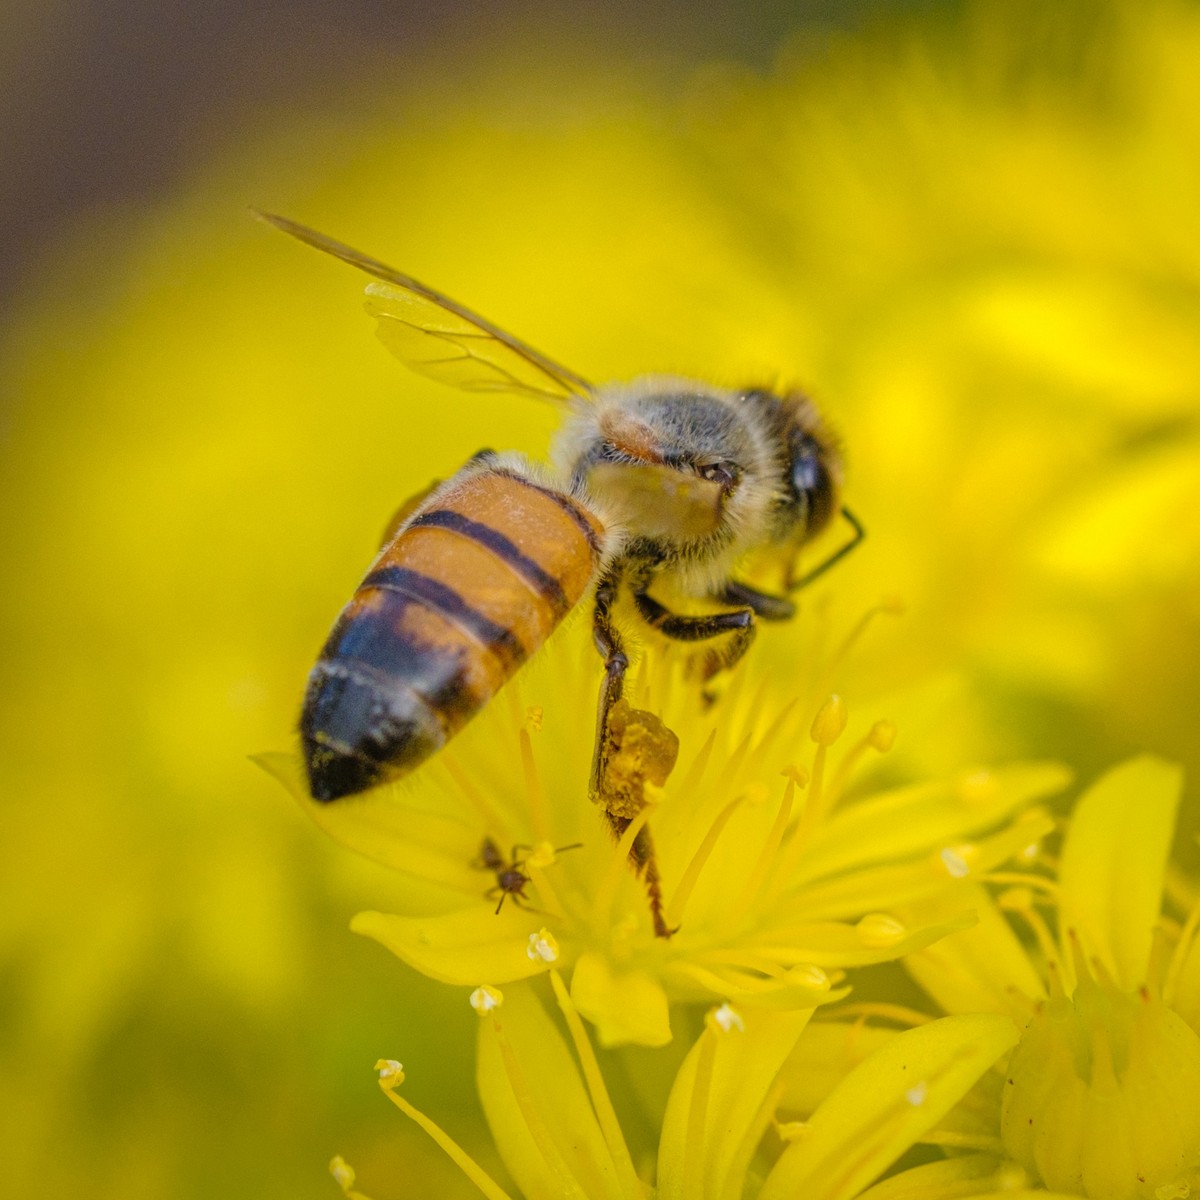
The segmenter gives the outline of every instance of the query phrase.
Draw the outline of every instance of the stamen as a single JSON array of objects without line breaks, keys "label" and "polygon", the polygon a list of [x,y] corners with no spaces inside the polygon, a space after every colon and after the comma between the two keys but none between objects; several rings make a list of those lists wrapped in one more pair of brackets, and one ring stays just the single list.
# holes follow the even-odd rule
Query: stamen
[{"label": "stamen", "polygon": [[871,625],[881,616],[899,616],[903,614],[906,606],[902,598],[895,596],[881,598],[877,604],[866,610],[833,653],[826,661],[824,670],[820,678],[820,686],[815,690],[818,695],[828,690],[851,652],[861,640]]},{"label": "stamen", "polygon": [[1166,931],[1161,923],[1155,926],[1150,945],[1150,958],[1146,965],[1146,988],[1156,1000],[1163,1000],[1163,980],[1170,962],[1169,953],[1166,947]]},{"label": "stamen", "polygon": [[773,1084],[750,1122],[730,1162],[719,1195],[719,1200],[741,1200],[745,1181],[752,1161],[765,1132],[773,1120],[786,1088],[786,1083],[781,1078]]},{"label": "stamen", "polygon": [[[980,882],[1013,885],[1017,888],[1036,889],[1046,892],[1051,899],[1057,898],[1059,887],[1056,880],[1039,874],[1001,871],[991,871],[978,876]],[[1032,896],[1027,903],[1032,903]]]},{"label": "stamen", "polygon": [[701,1197],[704,1193],[703,1175],[707,1156],[704,1152],[706,1143],[705,1130],[716,1052],[716,1040],[707,1029],[699,1040],[695,1075],[688,1116],[684,1155],[684,1173],[682,1195],[686,1197]]},{"label": "stamen", "polygon": [[728,794],[733,788],[733,783],[752,744],[752,734],[747,733],[738,744],[736,748],[730,755],[714,789],[716,795]]},{"label": "stamen", "polygon": [[[995,1155],[1000,1155],[1004,1153],[1003,1141],[998,1137],[981,1134],[963,1133],[936,1129],[927,1132],[918,1139],[918,1143],[956,1149],[977,1151]],[[975,1188],[983,1187],[985,1180],[975,1181]],[[1002,1187],[998,1189],[996,1194],[1013,1189],[1011,1184],[1007,1189]],[[1023,1175],[1018,1177],[1024,1186],[1028,1182]],[[988,1195],[993,1194],[989,1188]]]},{"label": "stamen", "polygon": [[476,1163],[474,1159],[433,1121],[395,1090],[403,1079],[402,1070],[399,1079],[394,1079],[394,1073],[384,1071],[393,1065],[393,1060],[382,1060],[376,1066],[381,1070],[380,1086],[390,1101],[421,1128],[442,1149],[488,1200],[512,1200],[508,1193],[502,1188]]},{"label": "stamen", "polygon": [[472,991],[469,998],[469,1003],[479,1016],[488,1015],[503,1004],[503,993],[490,985],[481,985]]},{"label": "stamen", "polygon": [[515,1053],[498,1018],[492,1017],[493,1029],[499,1051],[518,1110],[552,1177],[556,1179],[564,1195],[585,1194],[584,1189],[562,1156],[534,1103],[528,1084]]},{"label": "stamen", "polygon": [[690,797],[697,790],[714,747],[717,731],[714,727],[702,745],[677,792],[681,796]]},{"label": "stamen", "polygon": [[665,920],[669,927],[681,926],[685,909],[701,873],[726,825],[733,814],[744,802],[742,797],[738,797],[725,806],[714,820],[683,874],[668,905]]},{"label": "stamen", "polygon": [[997,905],[1003,911],[1011,912],[1024,920],[1034,935],[1046,964],[1048,987],[1051,995],[1057,997],[1065,994],[1062,967],[1054,938],[1041,916],[1029,902],[1029,893],[1024,889],[1013,889],[997,896]]},{"label": "stamen", "polygon": [[908,931],[905,925],[893,916],[881,913],[872,913],[861,918],[854,928],[861,943],[866,947],[874,949],[884,949],[897,944],[904,939]]},{"label": "stamen", "polygon": [[362,1193],[355,1191],[354,1187],[356,1176],[354,1171],[341,1155],[337,1155],[329,1162],[329,1169],[330,1173],[341,1189],[347,1200],[366,1200]]},{"label": "stamen", "polygon": [[1191,905],[1170,959],[1162,987],[1162,995],[1168,1005],[1174,1005],[1180,975],[1185,964],[1200,925],[1200,895]]},{"label": "stamen", "polygon": [[798,698],[793,698],[782,707],[754,748],[754,759],[760,762],[764,760],[770,752],[774,743],[782,733],[798,704]]},{"label": "stamen", "polygon": [[757,861],[740,893],[729,907],[721,924],[722,931],[736,928],[752,905],[776,860],[777,853],[790,822],[796,782],[789,777],[775,821],[768,833]]},{"label": "stamen", "polygon": [[868,733],[846,752],[840,762],[829,789],[830,793],[828,808],[833,809],[840,800],[850,776],[868,751],[873,750],[881,754],[887,754],[894,746],[897,735],[897,728],[891,721],[881,720],[876,722]]},{"label": "stamen", "polygon": [[538,931],[529,935],[526,951],[528,959],[535,962],[543,962],[549,964],[558,960],[560,952],[557,941],[551,932],[544,927]]},{"label": "stamen", "polygon": [[845,1016],[868,1018],[874,1017],[908,1027],[915,1027],[930,1023],[935,1018],[925,1013],[901,1005],[882,1002],[858,1002],[838,1006],[833,1009],[817,1009],[814,1014],[815,1019],[837,1022]]},{"label": "stamen", "polygon": [[584,1025],[557,970],[552,969],[549,973],[554,992],[572,1038],[592,1103],[593,1109],[627,1196],[640,1198],[643,1194],[622,1130]]},{"label": "stamen", "polygon": [[966,878],[970,873],[970,867],[967,856],[968,847],[945,847],[939,852],[939,857],[948,874],[953,878],[958,879]]},{"label": "stamen", "polygon": [[742,1033],[745,1029],[744,1018],[726,1001],[717,1008],[711,1011],[709,1015],[713,1024],[723,1032],[728,1033],[733,1032]]},{"label": "stamen", "polygon": [[527,794],[529,799],[529,805],[531,825],[538,840],[549,840],[549,816],[544,794],[533,754],[529,730],[523,727],[519,733],[519,741]]},{"label": "stamen", "polygon": [[842,735],[848,716],[845,702],[835,694],[826,700],[812,723],[811,736],[816,745],[807,797],[805,806],[785,848],[777,860],[779,864],[776,876],[780,890],[786,890],[798,873],[798,867],[811,835],[825,814],[822,791],[828,748]]},{"label": "stamen", "polygon": [[1070,956],[1069,962],[1073,968],[1076,986],[1080,983],[1093,980],[1093,976],[1076,930],[1072,927],[1065,932]]}]

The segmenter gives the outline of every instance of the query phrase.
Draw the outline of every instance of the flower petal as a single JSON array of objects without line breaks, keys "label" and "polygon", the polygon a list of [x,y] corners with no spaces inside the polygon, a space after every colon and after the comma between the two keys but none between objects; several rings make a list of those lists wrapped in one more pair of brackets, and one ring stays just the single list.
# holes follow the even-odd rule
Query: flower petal
[{"label": "flower petal", "polygon": [[627,1191],[595,1115],[585,1083],[559,1029],[527,985],[506,989],[504,1006],[480,1022],[477,1069],[479,1095],[498,1150],[524,1197],[560,1200],[636,1200]]},{"label": "flower petal", "polygon": [[672,1039],[667,998],[660,984],[644,971],[614,971],[605,957],[591,952],[580,955],[572,976],[571,997],[580,1013],[595,1025],[599,1042],[605,1047],[631,1043],[649,1046],[664,1046]]},{"label": "flower petal", "polygon": [[[922,858],[915,861],[875,866],[828,878],[798,888],[788,899],[811,919],[844,917],[880,908],[893,908],[914,903],[941,892],[954,881],[994,869],[1054,829],[1054,821],[1044,814],[1031,812],[986,838],[953,847],[947,842],[936,843]],[[946,861],[952,851],[957,876]]]},{"label": "flower petal", "polygon": [[878,795],[836,811],[814,837],[799,866],[799,879],[818,879],[855,866],[876,862],[890,862],[920,854],[950,842],[961,840],[994,826],[1037,799],[1061,791],[1070,782],[1070,772],[1058,763],[1027,763],[962,776],[959,780],[917,784]]},{"label": "flower petal", "polygon": [[313,801],[304,780],[304,767],[297,754],[273,752],[252,756],[254,761],[284,786],[314,823],[341,845],[375,862],[418,879],[482,896],[487,886],[485,878],[469,866],[476,837],[463,823],[450,817],[403,804],[386,791],[374,792],[369,800],[356,799],[332,804]]},{"label": "flower petal", "polygon": [[1180,767],[1148,755],[1133,758],[1107,772],[1077,801],[1064,844],[1060,872],[1061,930],[1077,930],[1088,953],[1096,953],[1125,989],[1144,983],[1154,930],[1159,918],[1164,878],[1182,783]]},{"label": "flower petal", "polygon": [[[1013,930],[985,889],[978,885],[970,885],[953,897],[953,905],[970,905],[978,919],[976,925],[952,934],[906,958],[903,964],[917,982],[946,1013],[995,1012],[1028,1017],[1028,1007],[1022,1007],[1022,1000],[1035,1001],[1046,993],[1040,975]],[[948,908],[947,899],[922,916],[932,916]]]},{"label": "flower petal", "polygon": [[927,1163],[903,1172],[871,1187],[860,1195],[859,1200],[955,1200],[976,1194],[977,1189],[997,1182],[996,1177],[1004,1162],[999,1156],[986,1154],[972,1154],[959,1157]]},{"label": "flower petal", "polygon": [[350,923],[352,931],[375,939],[405,962],[434,980],[472,988],[482,979],[499,985],[529,977],[547,970],[548,960],[530,957],[528,950],[530,934],[536,932],[536,919],[514,908],[495,914],[479,906],[442,916],[412,918],[370,911],[357,914]]},{"label": "flower petal", "polygon": [[726,1031],[710,1020],[678,1072],[668,1102],[658,1151],[658,1200],[714,1200],[725,1195],[742,1196],[744,1173],[775,1106],[768,1100],[780,1070],[807,1023],[811,1010],[797,1013],[744,1012],[742,1029]]},{"label": "flower petal", "polygon": [[788,1200],[802,1195],[807,1200],[848,1200],[871,1182],[948,1112],[1000,1055],[1017,1041],[1018,1030],[1010,1019],[985,1013],[950,1017],[898,1034],[850,1073],[813,1114],[801,1139],[786,1150],[769,1175],[758,1200]]}]

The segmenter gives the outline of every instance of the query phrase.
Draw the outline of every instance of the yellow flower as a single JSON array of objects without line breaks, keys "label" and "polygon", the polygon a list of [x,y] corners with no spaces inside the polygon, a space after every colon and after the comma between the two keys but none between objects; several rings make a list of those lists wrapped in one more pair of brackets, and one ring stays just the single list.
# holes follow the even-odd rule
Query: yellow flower
[{"label": "yellow flower", "polygon": [[[1017,1030],[1008,1018],[995,1015],[953,1016],[898,1036],[848,1074],[802,1129],[771,1128],[782,1093],[779,1072],[808,1025],[809,1013],[721,1007],[708,1011],[703,1029],[678,1067],[665,1102],[648,1117],[621,1119],[582,1020],[558,971],[550,971],[550,982],[568,1032],[568,1042],[531,984],[516,984],[480,1013],[477,1084],[496,1146],[521,1196],[613,1200],[735,1200],[747,1195],[767,1200],[851,1200],[863,1191],[945,1114],[1016,1040]],[[488,1200],[506,1200],[511,1195],[452,1138],[399,1091],[405,1073],[398,1062],[382,1059],[377,1065],[384,1094],[436,1140]],[[649,1124],[650,1152],[635,1159],[629,1136],[642,1124]],[[355,1178],[339,1158],[334,1165],[348,1197]],[[661,1063],[625,1060],[627,1071],[662,1066]]]},{"label": "yellow flower", "polygon": [[[680,765],[615,846],[586,798],[598,672],[594,651],[567,636],[542,652],[541,671],[513,682],[488,713],[416,776],[366,798],[323,805],[308,799],[294,758],[274,755],[265,760],[320,825],[345,844],[429,884],[420,909],[401,913],[362,912],[352,925],[431,978],[464,986],[485,978],[501,985],[557,968],[570,973],[574,1003],[596,1025],[602,1044],[664,1044],[671,1038],[670,1002],[714,999],[773,1009],[805,1009],[830,1000],[845,969],[904,957],[972,918],[956,901],[976,874],[998,866],[1053,827],[1049,818],[1028,806],[1066,783],[1061,767],[1035,764],[866,793],[843,805],[866,756],[889,750],[896,734],[888,722],[860,723],[841,746],[849,715],[841,698],[827,699],[815,712],[803,692],[786,705],[774,703],[751,665],[735,676],[725,697],[708,713],[677,664],[647,659],[629,693],[639,707],[653,706],[681,739]],[[671,938],[655,937],[644,888],[628,865],[629,846],[644,822],[652,832]],[[496,872],[479,869],[485,838],[494,848],[513,847],[530,890],[511,897],[495,889]],[[916,905],[943,900],[937,920],[913,920]]]},{"label": "yellow flower", "polygon": [[[995,902],[981,885],[974,892],[980,923],[906,959],[910,972],[947,1013],[995,1012],[1017,1018],[1024,1030],[1003,1074],[930,1140],[980,1151],[979,1170],[1000,1171],[1005,1156],[1051,1190],[1105,1200],[1167,1200],[1188,1195],[1200,1182],[1200,895],[1195,886],[1168,888],[1167,908],[1179,911],[1180,920],[1160,912],[1181,782],[1178,769],[1155,758],[1142,756],[1111,770],[1080,798],[1070,819],[1056,879],[1042,872],[996,873],[994,882],[1011,884]],[[823,1044],[809,1043],[810,1063],[823,1062],[834,1072],[848,1060],[851,1033],[843,1026],[829,1026]],[[792,1103],[804,1109],[803,1060],[791,1063]],[[875,1029],[870,1037],[886,1042],[895,1035]]]}]

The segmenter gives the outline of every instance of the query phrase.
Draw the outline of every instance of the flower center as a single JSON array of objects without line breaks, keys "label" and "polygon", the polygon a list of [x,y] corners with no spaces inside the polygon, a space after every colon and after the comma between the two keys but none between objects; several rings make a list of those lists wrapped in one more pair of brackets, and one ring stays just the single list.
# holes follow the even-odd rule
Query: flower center
[{"label": "flower center", "polygon": [[1146,988],[1128,993],[1108,983],[1084,978],[1071,997],[1055,996],[1046,1002],[1028,1026],[1009,1063],[1002,1114],[1002,1137],[1008,1153],[1054,1190],[1086,1195],[1101,1200],[1167,1200],[1192,1194],[1200,1183],[1200,1036]]}]

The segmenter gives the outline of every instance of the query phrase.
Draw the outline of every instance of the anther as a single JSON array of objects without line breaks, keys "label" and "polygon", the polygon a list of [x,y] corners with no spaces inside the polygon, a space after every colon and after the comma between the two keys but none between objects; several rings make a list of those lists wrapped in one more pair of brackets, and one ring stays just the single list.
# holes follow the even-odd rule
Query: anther
[{"label": "anther", "polygon": [[820,746],[831,746],[844,732],[848,718],[848,712],[845,703],[839,695],[835,694],[829,697],[821,707],[814,719],[811,729],[811,739]]},{"label": "anther", "polygon": [[959,800],[968,805],[982,805],[995,797],[998,785],[994,775],[985,769],[978,769],[962,774],[957,783],[957,792]]},{"label": "anther", "polygon": [[711,1022],[724,1033],[736,1032],[741,1033],[745,1030],[744,1020],[741,1015],[727,1002],[710,1012]]},{"label": "anther", "polygon": [[952,878],[961,879],[969,875],[971,870],[968,858],[974,848],[968,846],[961,846],[957,847],[946,847],[941,850],[939,857],[946,871]]},{"label": "anther", "polygon": [[861,918],[856,926],[856,934],[863,945],[872,948],[884,948],[892,946],[903,940],[907,932],[905,925],[893,916],[881,913],[872,913]]},{"label": "anther", "polygon": [[867,736],[867,742],[873,749],[882,754],[890,752],[894,745],[898,734],[897,726],[889,720],[884,719],[875,722]]},{"label": "anther", "polygon": [[329,1164],[329,1172],[344,1192],[348,1194],[355,1182],[356,1176],[354,1171],[341,1155],[335,1155]]},{"label": "anther", "polygon": [[469,998],[470,1005],[479,1016],[486,1016],[503,1004],[503,994],[497,989],[489,985],[481,985],[472,991]]},{"label": "anther", "polygon": [[545,927],[529,935],[526,951],[528,957],[531,961],[549,963],[557,961],[559,954],[559,949],[557,941]]},{"label": "anther", "polygon": [[402,1064],[396,1060],[386,1060],[380,1059],[374,1064],[379,1076],[380,1086],[386,1090],[390,1090],[399,1086],[403,1083],[405,1077]]}]

